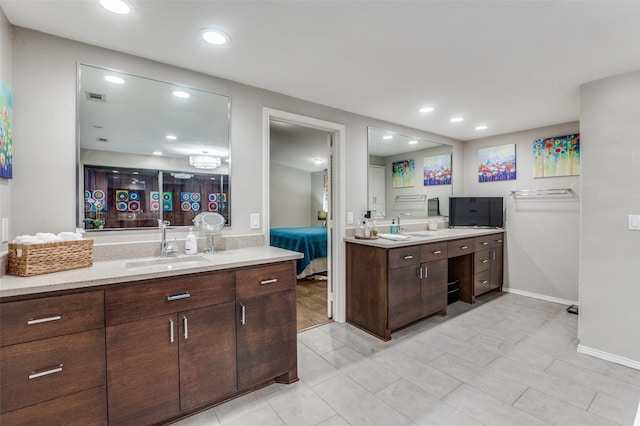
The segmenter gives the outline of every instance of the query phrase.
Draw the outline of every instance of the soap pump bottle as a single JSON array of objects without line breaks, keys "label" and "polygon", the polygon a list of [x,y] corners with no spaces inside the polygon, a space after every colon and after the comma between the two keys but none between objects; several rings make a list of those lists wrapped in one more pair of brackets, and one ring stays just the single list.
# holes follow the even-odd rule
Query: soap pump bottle
[{"label": "soap pump bottle", "polygon": [[356,232],[356,237],[359,238],[364,238],[365,236],[365,230],[364,221],[359,225]]},{"label": "soap pump bottle", "polygon": [[197,254],[197,241],[196,237],[193,232],[193,228],[189,228],[189,232],[186,238],[185,245],[185,254],[189,255],[193,254]]},{"label": "soap pump bottle", "polygon": [[390,228],[390,234],[395,234],[397,233],[397,229],[395,223],[395,219],[393,219]]}]

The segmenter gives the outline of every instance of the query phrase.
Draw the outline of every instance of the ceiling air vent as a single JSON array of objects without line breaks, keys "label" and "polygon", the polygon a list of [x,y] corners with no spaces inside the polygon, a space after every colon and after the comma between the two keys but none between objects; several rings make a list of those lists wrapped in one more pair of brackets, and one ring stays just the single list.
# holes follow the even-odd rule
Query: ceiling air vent
[{"label": "ceiling air vent", "polygon": [[90,100],[98,102],[106,102],[106,95],[104,94],[91,92],[87,91],[86,94],[88,100]]}]

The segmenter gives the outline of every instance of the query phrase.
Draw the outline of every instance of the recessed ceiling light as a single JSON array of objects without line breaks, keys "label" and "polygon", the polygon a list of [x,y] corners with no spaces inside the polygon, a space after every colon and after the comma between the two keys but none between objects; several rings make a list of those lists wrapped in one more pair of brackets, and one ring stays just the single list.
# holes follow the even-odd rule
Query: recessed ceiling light
[{"label": "recessed ceiling light", "polygon": [[130,8],[124,1],[120,0],[99,0],[100,3],[104,8],[113,13],[124,15],[130,13]]},{"label": "recessed ceiling light", "polygon": [[462,117],[455,117],[450,119],[450,122],[460,122],[464,121],[464,118]]},{"label": "recessed ceiling light", "polygon": [[488,126],[486,125],[479,125],[475,127],[475,130],[484,130],[488,128]]},{"label": "recessed ceiling light", "polygon": [[179,98],[189,98],[190,96],[190,94],[184,91],[175,90],[177,91],[173,91],[173,95]]},{"label": "recessed ceiling light", "polygon": [[424,113],[435,111],[433,107],[423,107],[419,109],[419,112]]},{"label": "recessed ceiling light", "polygon": [[171,140],[176,140],[177,138],[177,136],[173,135],[166,135],[166,139]]},{"label": "recessed ceiling light", "polygon": [[324,159],[320,158],[316,158],[312,160],[318,165],[324,163]]},{"label": "recessed ceiling light", "polygon": [[113,75],[108,75],[103,78],[107,81],[114,84],[124,84],[125,80],[121,78]]},{"label": "recessed ceiling light", "polygon": [[393,135],[384,135],[383,138],[385,140],[389,140],[393,138]]},{"label": "recessed ceiling light", "polygon": [[163,153],[159,151],[155,151],[154,150],[153,155],[159,156],[163,154]]},{"label": "recessed ceiling light", "polygon": [[227,34],[220,30],[212,28],[205,28],[200,31],[200,34],[204,40],[211,44],[218,45],[222,45],[226,44],[230,42],[230,38]]},{"label": "recessed ceiling light", "polygon": [[418,141],[416,140],[411,140],[407,143],[410,145],[414,145],[418,143]]}]

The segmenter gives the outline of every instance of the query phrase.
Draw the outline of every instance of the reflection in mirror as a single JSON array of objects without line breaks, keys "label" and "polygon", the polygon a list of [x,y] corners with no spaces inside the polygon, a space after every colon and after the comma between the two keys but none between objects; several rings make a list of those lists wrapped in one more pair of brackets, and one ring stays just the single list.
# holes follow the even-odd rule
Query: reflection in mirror
[{"label": "reflection in mirror", "polygon": [[452,147],[450,146],[379,129],[368,127],[368,154],[369,158],[368,181],[368,208],[374,217],[391,219],[403,215],[415,218],[421,218],[433,216],[447,216],[449,198],[452,194],[451,175]]},{"label": "reflection in mirror", "polygon": [[229,139],[229,97],[87,65],[78,65],[77,115],[79,164],[78,213],[80,226],[88,230],[157,227],[157,219],[169,220],[175,226],[189,226],[197,213],[210,211],[223,215],[228,226],[230,224]]}]

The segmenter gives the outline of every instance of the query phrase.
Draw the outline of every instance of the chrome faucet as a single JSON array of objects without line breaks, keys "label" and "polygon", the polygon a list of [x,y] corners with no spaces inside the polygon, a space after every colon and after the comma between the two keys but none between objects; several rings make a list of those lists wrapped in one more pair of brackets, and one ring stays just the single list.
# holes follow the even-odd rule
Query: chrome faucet
[{"label": "chrome faucet", "polygon": [[169,221],[158,219],[158,224],[162,231],[161,253],[161,257],[173,256],[179,251],[176,244],[167,243],[166,238],[166,227],[171,224]]},{"label": "chrome faucet", "polygon": [[412,216],[410,215],[412,214],[404,212],[406,213],[400,213],[396,219],[397,223],[396,224],[397,233],[400,234],[402,233],[403,229],[401,228],[400,221],[401,216]]}]

